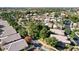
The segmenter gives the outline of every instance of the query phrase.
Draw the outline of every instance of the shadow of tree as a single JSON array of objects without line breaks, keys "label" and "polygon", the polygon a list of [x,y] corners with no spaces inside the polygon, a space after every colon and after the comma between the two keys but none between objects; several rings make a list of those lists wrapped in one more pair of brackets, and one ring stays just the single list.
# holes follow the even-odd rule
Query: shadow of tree
[{"label": "shadow of tree", "polygon": [[65,48],[65,43],[64,43],[60,41],[59,41],[55,47],[56,48],[61,51],[62,50]]}]

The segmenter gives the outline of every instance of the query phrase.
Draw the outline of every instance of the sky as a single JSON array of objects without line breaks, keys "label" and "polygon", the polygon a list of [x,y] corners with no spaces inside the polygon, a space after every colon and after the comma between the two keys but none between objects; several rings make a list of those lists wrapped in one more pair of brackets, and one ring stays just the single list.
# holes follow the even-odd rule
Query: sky
[{"label": "sky", "polygon": [[79,7],[79,0],[0,0],[0,7]]}]

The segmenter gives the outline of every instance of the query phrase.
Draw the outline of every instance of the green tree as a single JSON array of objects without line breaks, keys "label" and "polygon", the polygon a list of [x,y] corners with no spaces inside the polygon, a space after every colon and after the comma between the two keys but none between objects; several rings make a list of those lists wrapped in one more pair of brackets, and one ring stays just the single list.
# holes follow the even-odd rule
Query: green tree
[{"label": "green tree", "polygon": [[41,23],[39,22],[33,21],[29,21],[27,24],[26,29],[28,32],[28,34],[34,38],[38,39],[39,38],[39,34],[41,30],[43,27]]},{"label": "green tree", "polygon": [[79,22],[79,17],[76,15],[70,17],[71,21],[75,22],[73,23]]},{"label": "green tree", "polygon": [[74,38],[75,36],[75,34],[73,30],[70,35],[71,38]]},{"label": "green tree", "polygon": [[57,45],[58,41],[55,37],[49,38],[51,37],[45,39],[48,45],[54,46],[55,47]]},{"label": "green tree", "polygon": [[60,13],[59,12],[55,12],[54,18],[55,16],[56,18],[59,17]]},{"label": "green tree", "polygon": [[27,36],[28,34],[25,28],[24,28],[20,26],[19,25],[16,29],[17,32],[23,37]]},{"label": "green tree", "polygon": [[69,28],[65,28],[65,34],[68,35],[72,32],[71,31]]},{"label": "green tree", "polygon": [[[15,16],[17,15],[18,18],[20,13],[18,11],[17,13],[15,12],[6,13],[4,11],[1,15],[4,20],[8,21],[9,24],[14,28],[15,28],[18,33],[23,37],[24,37],[28,34],[26,30],[26,29],[19,25],[18,24],[16,20],[16,18]],[[15,18],[14,18],[14,17],[15,17]]]},{"label": "green tree", "polygon": [[43,39],[47,37],[48,35],[48,29],[46,27],[42,27],[44,28],[40,31],[40,38],[44,38]]}]

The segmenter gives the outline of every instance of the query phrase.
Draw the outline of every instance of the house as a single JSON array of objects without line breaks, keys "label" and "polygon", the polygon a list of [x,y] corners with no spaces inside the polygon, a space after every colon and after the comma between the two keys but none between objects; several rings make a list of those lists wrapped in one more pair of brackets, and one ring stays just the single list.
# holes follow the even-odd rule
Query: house
[{"label": "house", "polygon": [[72,24],[73,24],[70,20],[66,19],[64,22],[65,26],[65,28],[72,28]]},{"label": "house", "polygon": [[50,18],[50,21],[56,23],[56,19],[54,18]]},{"label": "house", "polygon": [[10,51],[18,51],[24,49],[28,47],[28,45],[25,41],[24,39],[20,39],[20,40],[13,42],[9,44],[3,46],[5,50]]},{"label": "house", "polygon": [[4,27],[6,26],[10,26],[9,25],[7,21],[4,21],[0,19],[0,25],[4,25]]},{"label": "house", "polygon": [[1,37],[3,37],[15,34],[16,33],[17,33],[15,29],[11,26],[6,26],[8,27],[4,27],[2,28],[3,32],[1,35]]},{"label": "house", "polygon": [[68,39],[68,37],[64,35],[64,30],[56,29],[51,29],[49,30],[55,34],[51,34],[50,36],[51,38],[54,37],[59,41],[57,45],[58,46],[62,47],[63,49],[65,46],[65,44],[70,44],[71,43]]},{"label": "house", "polygon": [[57,40],[65,43],[69,43],[71,42],[66,39],[68,39],[67,36],[64,36],[64,30],[54,29],[50,29],[51,33],[52,32],[56,34],[51,34],[50,37],[56,37],[56,39],[59,39]]},{"label": "house", "polygon": [[1,37],[5,37],[5,36],[17,33],[13,27],[9,25],[7,21],[2,21],[4,20],[0,19],[0,25],[4,26],[1,28],[3,31],[1,35],[0,34]]},{"label": "house", "polygon": [[66,34],[69,35],[69,34],[72,30],[73,26],[73,22],[72,21],[67,19],[67,20],[64,21],[64,26]]},{"label": "house", "polygon": [[19,33],[17,33],[15,29],[11,26],[9,25],[7,21],[0,20],[1,21],[0,24],[1,25],[5,26],[1,28],[3,31],[3,32],[0,36],[0,40],[1,40],[0,44],[0,48],[3,50],[12,51],[18,51],[27,47],[28,47],[28,46],[27,42],[23,39],[21,39],[21,35],[20,37]]},{"label": "house", "polygon": [[49,23],[49,18],[45,18],[47,19],[44,19],[44,23],[46,24]]},{"label": "house", "polygon": [[79,31],[79,22],[75,23],[74,22],[72,28],[74,29],[78,29]]},{"label": "house", "polygon": [[17,40],[21,39],[20,35],[17,33],[18,34],[9,35],[11,36],[6,36],[6,38],[0,40],[3,41],[3,44],[9,43],[14,41]]},{"label": "house", "polygon": [[58,35],[63,35],[64,37],[64,30],[56,29],[50,29],[50,31]]},{"label": "house", "polygon": [[59,27],[55,24],[53,24],[53,29],[57,29]]},{"label": "house", "polygon": [[73,23],[73,28],[76,28],[77,27],[77,23]]},{"label": "house", "polygon": [[55,37],[57,40],[67,44],[68,44],[72,43],[68,40],[66,39],[69,39],[65,36],[58,35],[52,34],[51,33],[50,37]]},{"label": "house", "polygon": [[48,26],[49,28],[53,28],[53,23],[48,23],[44,25]]}]

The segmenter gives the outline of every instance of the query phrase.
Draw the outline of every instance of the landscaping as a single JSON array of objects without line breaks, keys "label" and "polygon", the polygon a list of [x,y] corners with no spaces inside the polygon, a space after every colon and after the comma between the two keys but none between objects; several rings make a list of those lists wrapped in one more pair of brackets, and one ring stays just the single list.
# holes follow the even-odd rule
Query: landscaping
[{"label": "landscaping", "polygon": [[[9,10],[9,11],[8,13],[8,8],[7,10],[6,8],[7,12],[5,10],[3,11],[2,9],[2,13],[0,15],[1,19],[5,21],[6,20],[9,24],[11,26],[16,30],[16,32],[20,34],[21,38],[25,39],[25,40],[29,45],[30,47],[30,44],[33,44],[33,42],[39,41],[39,40],[44,43],[43,45],[45,44],[51,47],[57,48],[56,47],[56,46],[61,47],[59,46],[60,44],[62,48],[63,45],[63,49],[60,50],[70,49],[71,50],[75,49],[74,46],[73,44],[72,46],[72,42],[74,42],[75,34],[76,31],[79,36],[79,30],[75,29],[78,27],[79,18],[78,15],[74,15],[74,12],[70,10],[72,9],[65,9],[61,8],[62,9],[58,8],[32,8],[34,9],[30,8],[25,9],[27,8],[23,9],[13,9]],[[78,24],[76,25],[78,26],[74,26],[74,23]],[[2,32],[1,28],[0,30],[0,34]],[[70,30],[73,28],[74,28],[74,30]],[[68,10],[69,10],[71,11],[69,12]],[[75,46],[77,46],[76,44]],[[72,48],[73,46],[73,49]]]}]

